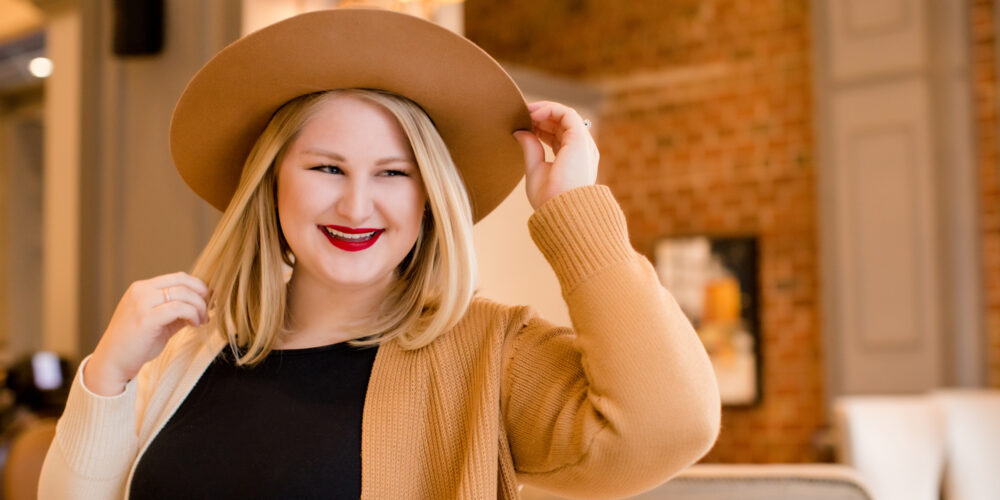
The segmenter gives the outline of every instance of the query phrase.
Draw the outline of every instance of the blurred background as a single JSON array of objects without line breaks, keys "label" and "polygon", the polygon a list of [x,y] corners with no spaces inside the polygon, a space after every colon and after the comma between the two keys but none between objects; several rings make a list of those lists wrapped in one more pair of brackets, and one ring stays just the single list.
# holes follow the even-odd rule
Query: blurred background
[{"label": "blurred background", "polygon": [[[733,383],[734,399],[724,409],[722,435],[705,462],[831,462],[835,451],[830,431],[833,402],[851,395],[914,395],[945,388],[1000,388],[1000,190],[997,106],[997,2],[993,0],[673,0],[651,1],[579,0],[354,1],[319,0],[0,0],[0,364],[10,367],[43,351],[75,363],[94,348],[121,294],[132,281],[191,267],[219,215],[189,191],[172,166],[166,138],[172,109],[186,82],[209,57],[240,35],[300,12],[349,4],[376,4],[428,17],[471,39],[501,62],[530,99],[552,99],[572,105],[591,120],[601,153],[600,182],[609,185],[626,213],[633,247],[653,260],[666,284],[674,280],[706,316],[700,326],[720,375]],[[569,323],[554,276],[529,240],[525,223],[531,211],[521,189],[477,227],[482,293],[509,303],[531,303],[556,322]],[[711,260],[736,240],[747,244],[737,257]],[[697,265],[707,269],[693,278],[677,278]]]}]

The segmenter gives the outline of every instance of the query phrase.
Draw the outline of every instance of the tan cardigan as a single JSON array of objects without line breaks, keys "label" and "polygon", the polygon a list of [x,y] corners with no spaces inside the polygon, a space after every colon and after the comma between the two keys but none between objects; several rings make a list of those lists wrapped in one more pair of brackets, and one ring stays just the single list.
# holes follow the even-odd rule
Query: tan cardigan
[{"label": "tan cardigan", "polygon": [[[651,264],[631,248],[622,212],[605,186],[589,186],[569,191],[544,204],[528,221],[532,237],[557,274],[575,329],[551,325],[526,307],[508,307],[477,297],[459,325],[424,348],[405,352],[393,341],[379,347],[362,416],[362,497],[372,499],[518,498],[518,483],[526,483],[572,496],[599,498],[630,495],[654,487],[701,457],[712,445],[719,429],[720,401],[714,375],[702,344],[672,298],[660,285]],[[87,391],[78,373],[40,480],[40,499],[101,499],[126,497],[137,460],[224,345],[221,340],[200,341],[186,331],[174,337],[160,356],[146,365],[121,396],[99,397]]]}]

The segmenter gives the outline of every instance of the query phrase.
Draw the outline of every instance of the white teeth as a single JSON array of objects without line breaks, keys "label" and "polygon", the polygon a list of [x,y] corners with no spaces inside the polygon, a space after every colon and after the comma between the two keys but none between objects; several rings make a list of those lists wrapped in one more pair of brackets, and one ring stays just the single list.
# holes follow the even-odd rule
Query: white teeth
[{"label": "white teeth", "polygon": [[352,234],[344,233],[324,226],[324,230],[329,234],[334,237],[341,239],[352,241],[361,241],[369,239],[375,235],[378,231],[368,232],[370,233]]}]

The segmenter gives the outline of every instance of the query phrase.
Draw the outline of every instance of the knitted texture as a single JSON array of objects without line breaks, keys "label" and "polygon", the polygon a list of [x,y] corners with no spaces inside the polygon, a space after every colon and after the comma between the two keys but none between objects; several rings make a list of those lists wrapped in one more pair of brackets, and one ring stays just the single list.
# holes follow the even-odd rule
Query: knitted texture
[{"label": "knitted texture", "polygon": [[[516,498],[521,481],[582,499],[630,496],[658,485],[706,453],[717,435],[720,415],[719,396],[711,366],[697,336],[670,295],[661,287],[650,263],[630,247],[622,213],[606,186],[588,186],[564,193],[547,202],[528,220],[532,237],[557,274],[574,327],[551,325],[527,307],[510,307],[477,297],[459,324],[424,348],[406,352],[393,340],[380,347],[372,370],[362,421],[362,497],[375,499]],[[171,340],[166,349],[117,398],[100,398],[89,393],[76,376],[69,402],[43,469],[40,498],[120,498],[126,495],[135,463],[222,347],[221,342],[202,343],[186,330]]]}]

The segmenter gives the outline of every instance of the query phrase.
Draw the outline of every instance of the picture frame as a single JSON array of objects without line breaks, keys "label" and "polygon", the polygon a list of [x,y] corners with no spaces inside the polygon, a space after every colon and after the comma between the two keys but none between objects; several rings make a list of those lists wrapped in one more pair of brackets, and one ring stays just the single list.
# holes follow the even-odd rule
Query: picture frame
[{"label": "picture frame", "polygon": [[673,295],[694,326],[708,353],[717,377],[723,404],[727,406],[757,406],[762,400],[762,369],[760,319],[759,266],[758,262],[759,250],[758,239],[754,236],[720,236],[694,235],[665,237],[655,240],[653,250],[653,262],[661,282]]}]

